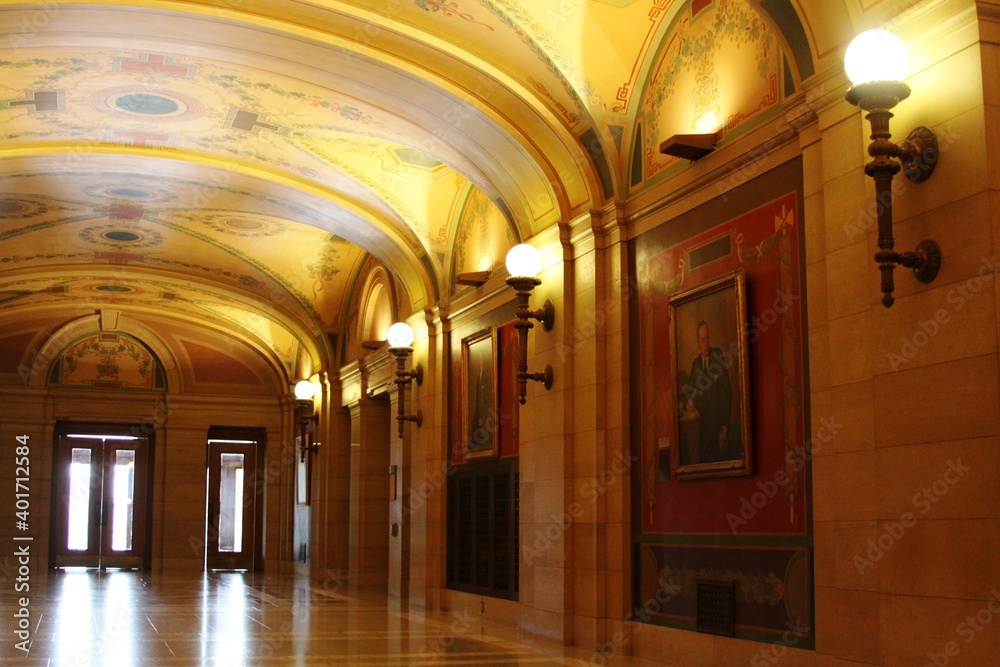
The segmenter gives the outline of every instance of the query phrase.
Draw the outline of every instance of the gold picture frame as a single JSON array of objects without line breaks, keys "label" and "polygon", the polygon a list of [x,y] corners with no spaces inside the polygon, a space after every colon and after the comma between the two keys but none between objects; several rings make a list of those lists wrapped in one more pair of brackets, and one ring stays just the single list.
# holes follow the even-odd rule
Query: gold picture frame
[{"label": "gold picture frame", "polygon": [[497,456],[499,445],[497,341],[496,327],[490,327],[462,339],[462,435],[464,446],[464,456],[466,460]]},{"label": "gold picture frame", "polygon": [[671,453],[676,480],[751,475],[753,468],[745,273],[737,270],[672,296],[669,301],[674,385],[676,389],[675,444]]}]

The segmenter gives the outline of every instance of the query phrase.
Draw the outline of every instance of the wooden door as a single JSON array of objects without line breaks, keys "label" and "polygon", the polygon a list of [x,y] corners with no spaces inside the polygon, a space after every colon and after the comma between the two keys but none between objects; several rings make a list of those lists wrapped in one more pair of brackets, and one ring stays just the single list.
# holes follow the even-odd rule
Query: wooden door
[{"label": "wooden door", "polygon": [[207,538],[206,569],[249,570],[255,569],[259,537],[257,533],[258,505],[258,443],[254,441],[208,440],[208,459]]},{"label": "wooden door", "polygon": [[53,548],[52,564],[56,567],[121,568],[142,568],[147,565],[149,476],[149,441],[147,437],[116,434],[112,431],[128,431],[128,426],[106,428],[104,433],[58,433],[56,439],[52,540]]}]

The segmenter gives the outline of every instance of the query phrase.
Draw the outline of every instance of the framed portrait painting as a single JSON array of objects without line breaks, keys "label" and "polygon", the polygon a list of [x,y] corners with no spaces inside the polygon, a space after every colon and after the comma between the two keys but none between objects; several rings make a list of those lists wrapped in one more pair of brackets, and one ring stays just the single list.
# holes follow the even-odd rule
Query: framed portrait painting
[{"label": "framed portrait painting", "polygon": [[670,311],[673,369],[676,391],[675,445],[672,449],[672,462],[676,479],[750,475],[753,463],[750,412],[745,275],[742,270],[737,270],[670,297]]},{"label": "framed portrait painting", "polygon": [[463,393],[462,399],[463,433],[465,444],[465,459],[492,457],[498,454],[499,434],[497,376],[497,336],[495,327],[491,327],[462,339],[462,361]]}]

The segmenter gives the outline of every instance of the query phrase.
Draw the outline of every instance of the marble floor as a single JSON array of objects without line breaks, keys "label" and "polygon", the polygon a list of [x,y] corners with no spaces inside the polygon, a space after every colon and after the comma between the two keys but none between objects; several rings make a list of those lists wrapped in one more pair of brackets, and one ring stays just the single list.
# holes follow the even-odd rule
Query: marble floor
[{"label": "marble floor", "polygon": [[[0,665],[119,667],[154,665],[247,667],[251,666],[392,665],[595,665],[595,656],[588,651],[534,642],[508,627],[486,628],[480,619],[447,612],[432,616],[401,613],[381,604],[347,597],[294,575],[268,575],[220,572],[191,576],[124,571],[57,571],[33,580],[26,602],[10,586],[0,593],[4,632],[0,640]],[[18,635],[18,613],[28,616],[28,645]],[[643,664],[633,659],[602,659],[596,663],[622,666]]]}]

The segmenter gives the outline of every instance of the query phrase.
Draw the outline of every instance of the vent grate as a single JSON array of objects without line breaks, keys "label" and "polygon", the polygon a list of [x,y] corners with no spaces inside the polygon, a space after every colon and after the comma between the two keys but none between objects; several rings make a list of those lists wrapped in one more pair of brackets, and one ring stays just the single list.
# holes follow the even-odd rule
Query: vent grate
[{"label": "vent grate", "polygon": [[729,636],[735,636],[735,580],[697,580],[696,585],[697,594],[696,605],[696,629],[700,632]]}]

